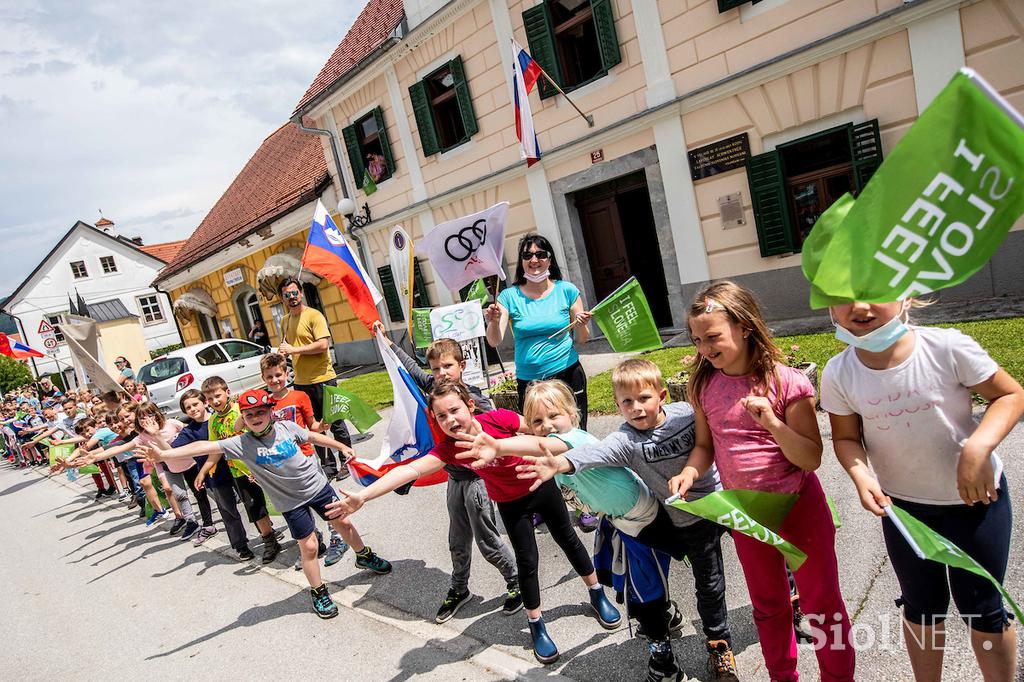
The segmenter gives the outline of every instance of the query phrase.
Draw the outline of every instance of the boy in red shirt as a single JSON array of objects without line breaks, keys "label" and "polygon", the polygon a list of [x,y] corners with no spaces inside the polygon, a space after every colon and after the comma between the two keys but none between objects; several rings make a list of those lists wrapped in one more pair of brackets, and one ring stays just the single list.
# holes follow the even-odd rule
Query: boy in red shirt
[{"label": "boy in red shirt", "polygon": [[[260,363],[261,374],[275,403],[273,411],[274,421],[291,421],[303,428],[313,431],[322,432],[326,430],[327,424],[316,420],[308,394],[288,386],[288,374],[287,359],[282,354],[273,353],[262,356]],[[319,542],[318,558],[323,557],[325,566],[330,566],[340,561],[344,554],[349,548],[338,532],[330,525],[331,536],[329,548],[322,541],[322,533],[318,528],[316,531]],[[313,447],[309,442],[300,444],[300,449],[304,456],[313,456],[315,452]],[[301,555],[297,556],[294,566],[295,571],[302,570]]]}]

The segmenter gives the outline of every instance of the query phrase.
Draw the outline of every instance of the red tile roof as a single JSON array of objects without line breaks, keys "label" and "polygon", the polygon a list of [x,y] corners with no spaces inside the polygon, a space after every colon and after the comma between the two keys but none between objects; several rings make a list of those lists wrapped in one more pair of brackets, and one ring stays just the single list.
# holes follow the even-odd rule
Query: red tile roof
[{"label": "red tile roof", "polygon": [[159,275],[158,282],[212,255],[221,249],[245,237],[316,197],[316,193],[329,179],[323,148],[318,136],[300,131],[294,124],[288,123],[267,137],[201,223]]},{"label": "red tile roof", "polygon": [[95,227],[101,227],[114,225],[114,222],[104,217],[102,217],[95,223]]},{"label": "red tile roof", "polygon": [[148,245],[142,245],[137,248],[167,263],[171,262],[186,242],[188,240],[179,240],[170,242]]},{"label": "red tile roof", "polygon": [[388,36],[392,34],[404,16],[404,8],[402,0],[370,0],[339,44],[296,107],[297,112],[301,110],[385,41]]}]

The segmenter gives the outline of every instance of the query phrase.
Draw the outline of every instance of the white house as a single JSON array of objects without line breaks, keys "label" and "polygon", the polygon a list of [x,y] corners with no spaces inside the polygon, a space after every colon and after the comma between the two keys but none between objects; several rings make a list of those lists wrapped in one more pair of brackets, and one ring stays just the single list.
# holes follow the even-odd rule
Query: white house
[{"label": "white house", "polygon": [[[3,306],[3,311],[15,317],[25,342],[32,347],[48,353],[48,357],[34,359],[35,368],[40,374],[60,372],[69,377],[70,355],[61,335],[57,334],[54,341],[47,342],[40,332],[41,323],[56,323],[60,314],[68,312],[72,301],[78,306],[78,296],[92,309],[91,316],[109,316],[113,310],[123,317],[137,316],[148,351],[181,342],[168,296],[154,289],[150,284],[184,242],[176,242],[144,246],[139,238],[131,239],[117,235],[113,222],[103,218],[94,226],[77,221],[16,289]],[[136,369],[149,357],[128,357]],[[106,358],[108,366],[113,358]]]}]

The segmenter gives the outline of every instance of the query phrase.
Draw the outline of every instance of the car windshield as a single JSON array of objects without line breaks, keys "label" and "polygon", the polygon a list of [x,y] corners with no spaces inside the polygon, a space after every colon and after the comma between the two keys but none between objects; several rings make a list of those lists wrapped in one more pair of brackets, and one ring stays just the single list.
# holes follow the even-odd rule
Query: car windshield
[{"label": "car windshield", "polygon": [[175,357],[170,357],[157,360],[142,367],[138,373],[137,378],[147,385],[151,385],[177,376],[186,372],[187,368],[186,362],[183,358]]}]

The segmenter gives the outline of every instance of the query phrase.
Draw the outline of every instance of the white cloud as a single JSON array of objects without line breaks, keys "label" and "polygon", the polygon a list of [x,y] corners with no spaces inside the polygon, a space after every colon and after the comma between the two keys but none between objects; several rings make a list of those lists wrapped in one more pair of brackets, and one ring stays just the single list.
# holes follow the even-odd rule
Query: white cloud
[{"label": "white cloud", "polygon": [[0,293],[12,291],[77,219],[94,223],[101,208],[124,235],[141,235],[147,244],[188,237],[264,139],[289,118],[293,108],[367,0],[314,0],[302,3],[282,3],[270,0],[160,3],[99,1],[95,2],[0,2],[0,45],[18,47],[0,51],[0,70],[4,84],[0,105],[0,240]]}]

